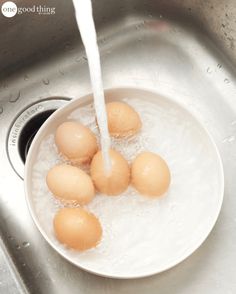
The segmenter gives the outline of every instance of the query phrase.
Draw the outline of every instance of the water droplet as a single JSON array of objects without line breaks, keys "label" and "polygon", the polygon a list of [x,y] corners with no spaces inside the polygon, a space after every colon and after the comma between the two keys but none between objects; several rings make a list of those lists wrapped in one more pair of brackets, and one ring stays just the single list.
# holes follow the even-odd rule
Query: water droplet
[{"label": "water droplet", "polygon": [[222,27],[225,28],[226,25],[222,23]]},{"label": "water droplet", "polygon": [[62,75],[66,74],[61,70],[59,70],[59,73]]},{"label": "water droplet", "polygon": [[9,240],[13,240],[14,239],[10,234],[8,237]]},{"label": "water droplet", "polygon": [[27,248],[28,247],[30,246],[30,243],[26,241],[22,243],[23,247]]},{"label": "water droplet", "polygon": [[75,60],[78,64],[79,63],[81,62],[81,58],[80,57],[76,57]]},{"label": "water droplet", "polygon": [[29,80],[29,76],[27,75],[28,74],[24,75],[24,80],[27,81]]},{"label": "water droplet", "polygon": [[24,263],[22,263],[22,266],[25,267],[27,265]]},{"label": "water droplet", "polygon": [[235,141],[235,136],[231,135],[232,136],[229,136],[223,139],[223,143],[227,143],[225,142],[230,143],[234,141]]},{"label": "water droplet", "polygon": [[64,48],[66,51],[71,49],[71,44],[70,43],[66,43]]},{"label": "water droplet", "polygon": [[0,114],[4,113],[3,112],[3,108],[4,107],[0,106]]},{"label": "water droplet", "polygon": [[224,81],[224,82],[228,84],[229,83],[230,83],[229,79],[225,78]]},{"label": "water droplet", "polygon": [[151,18],[153,17],[152,14],[149,14],[148,17]]},{"label": "water droplet", "polygon": [[17,250],[20,250],[21,249],[20,245],[17,245],[15,246]]},{"label": "water droplet", "polygon": [[20,96],[21,96],[21,92],[19,90],[19,92],[14,95],[15,94],[11,94],[9,101],[10,103],[14,103],[19,100]]},{"label": "water droplet", "polygon": [[163,18],[162,14],[161,16],[160,14],[159,18]]},{"label": "water droplet", "polygon": [[88,59],[86,56],[83,56],[83,58],[86,62]]},{"label": "water droplet", "polygon": [[212,73],[212,71],[210,67],[207,68],[207,73]]},{"label": "water droplet", "polygon": [[222,65],[221,64],[217,64],[218,69],[219,68],[222,68]]},{"label": "water droplet", "polygon": [[47,79],[44,79],[42,80],[43,84],[48,85],[49,85],[50,82],[49,79],[45,78]]}]

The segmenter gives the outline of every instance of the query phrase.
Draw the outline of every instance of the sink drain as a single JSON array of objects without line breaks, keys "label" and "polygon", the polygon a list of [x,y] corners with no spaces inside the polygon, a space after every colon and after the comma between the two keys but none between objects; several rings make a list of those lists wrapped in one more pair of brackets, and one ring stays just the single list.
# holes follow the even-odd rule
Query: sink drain
[{"label": "sink drain", "polygon": [[18,175],[23,179],[24,173],[24,165],[27,155],[29,149],[34,137],[39,129],[42,125],[53,112],[59,108],[67,103],[71,99],[61,98],[54,98],[52,99],[44,100],[36,103],[30,106],[26,109],[16,118],[11,127],[9,133],[7,143],[7,148],[9,159],[13,168]]}]

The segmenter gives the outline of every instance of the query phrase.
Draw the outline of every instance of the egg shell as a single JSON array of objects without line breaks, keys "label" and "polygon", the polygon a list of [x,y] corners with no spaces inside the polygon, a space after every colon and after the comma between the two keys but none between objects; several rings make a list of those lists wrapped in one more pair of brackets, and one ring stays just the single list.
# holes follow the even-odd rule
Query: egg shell
[{"label": "egg shell", "polygon": [[160,196],[166,192],[170,184],[171,176],[170,171],[165,161],[158,155],[151,152],[143,152],[136,157],[132,164],[131,169],[131,178],[132,184],[137,190],[141,194],[154,197],[156,196]]},{"label": "egg shell", "polygon": [[109,195],[118,195],[126,190],[130,182],[130,169],[128,163],[122,155],[118,152],[114,150],[110,149],[109,153],[111,161],[111,170],[108,175],[104,167],[102,152],[98,151],[92,160],[90,168],[91,177],[97,190],[102,193]]},{"label": "egg shell", "polygon": [[95,191],[93,183],[89,175],[88,175],[82,170],[80,168],[65,164],[60,164],[62,165],[57,165],[50,169],[47,175],[46,180],[49,189],[53,194],[55,196],[66,202],[72,202],[77,203],[82,205],[89,203],[93,199],[95,195]]},{"label": "egg shell", "polygon": [[70,248],[81,251],[89,249],[95,247],[99,242],[101,238],[102,234],[102,228],[100,223],[96,216],[82,208],[61,208],[56,214],[53,222],[55,235],[60,242],[64,244]]},{"label": "egg shell", "polygon": [[69,121],[61,124],[57,129],[55,135],[55,142],[58,149],[60,153],[61,153],[73,163],[76,164],[81,164],[90,162],[93,156],[98,150],[96,137],[91,130],[78,122]]},{"label": "egg shell", "polygon": [[133,135],[139,131],[141,129],[142,123],[138,113],[129,105],[125,103],[116,101],[115,102],[111,102],[106,104],[106,108],[108,121],[108,126],[110,135],[116,137],[125,137]]}]

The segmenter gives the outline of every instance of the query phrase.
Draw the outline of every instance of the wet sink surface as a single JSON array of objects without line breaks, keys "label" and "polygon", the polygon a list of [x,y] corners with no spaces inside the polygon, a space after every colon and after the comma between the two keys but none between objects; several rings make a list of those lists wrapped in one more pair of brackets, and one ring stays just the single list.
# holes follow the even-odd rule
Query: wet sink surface
[{"label": "wet sink surface", "polygon": [[[153,1],[152,5],[143,1],[124,1],[122,5],[114,1],[94,1],[94,12],[98,30],[99,44],[101,51],[104,84],[105,88],[118,87],[133,87],[152,90],[181,103],[190,111],[195,114],[213,136],[221,154],[224,166],[226,187],[224,204],[218,221],[210,236],[197,252],[180,265],[164,273],[148,278],[137,280],[116,280],[98,277],[74,267],[52,250],[36,229],[29,215],[24,198],[23,181],[12,167],[8,155],[8,135],[11,127],[17,127],[14,123],[16,118],[30,107],[38,109],[23,116],[15,136],[16,140],[27,121],[34,125],[30,119],[47,110],[54,110],[61,105],[53,102],[47,108],[42,101],[63,100],[66,104],[68,99],[83,96],[91,91],[89,80],[87,63],[74,22],[71,3],[62,1],[48,1],[48,5],[56,7],[56,17],[46,16],[42,24],[42,16],[18,16],[8,21],[0,14],[0,21],[5,29],[9,26],[9,37],[0,29],[1,48],[0,113],[0,219],[1,241],[0,293],[48,293],[52,294],[71,293],[182,293],[235,293],[236,285],[234,276],[236,255],[235,250],[236,236],[235,201],[234,192],[236,188],[235,176],[236,120],[236,88],[234,68],[235,53],[234,48],[235,25],[232,14],[235,9],[233,1],[209,1],[207,5],[201,1],[165,1]],[[22,36],[22,42],[17,42],[17,25],[24,29],[33,42],[27,42],[26,35]],[[14,155],[18,156],[17,144]],[[19,5],[26,5],[23,1],[19,1]],[[32,21],[32,28],[26,25]]]}]

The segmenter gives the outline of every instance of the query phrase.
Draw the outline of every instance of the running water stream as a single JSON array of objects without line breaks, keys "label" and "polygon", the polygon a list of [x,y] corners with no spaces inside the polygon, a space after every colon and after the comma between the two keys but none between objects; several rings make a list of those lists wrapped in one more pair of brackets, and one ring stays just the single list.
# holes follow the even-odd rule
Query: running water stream
[{"label": "running water stream", "polygon": [[94,105],[96,113],[97,121],[99,128],[100,132],[101,148],[103,156],[105,168],[108,173],[111,168],[111,163],[109,154],[110,144],[110,138],[108,128],[107,117],[105,105],[105,100],[103,87],[101,67],[99,49],[98,49],[96,32],[93,18],[92,9],[92,5],[91,0],[72,0],[74,5],[76,18],[77,23],[85,49],[88,60],[89,69],[91,82],[94,100]]}]

